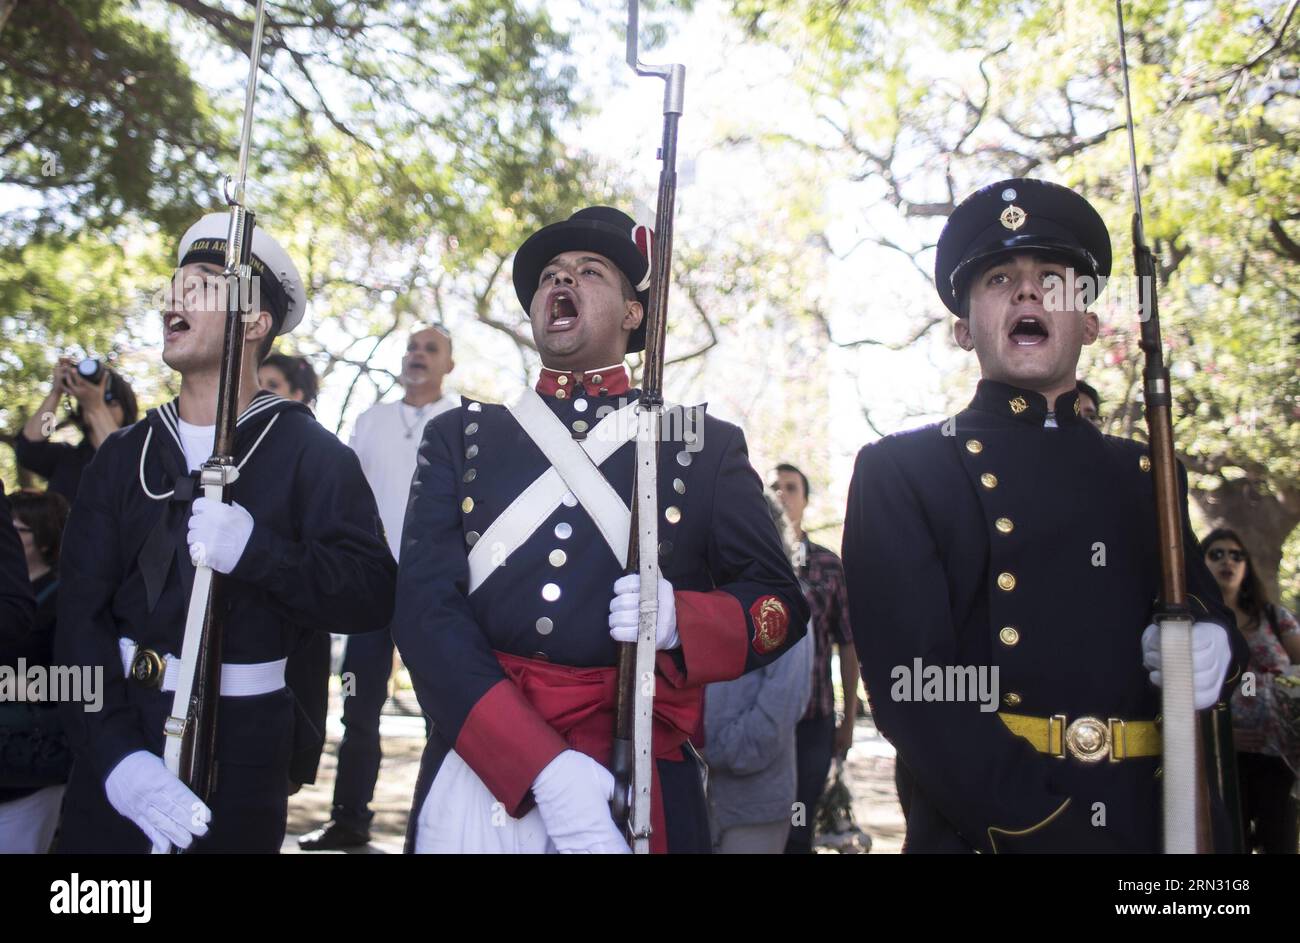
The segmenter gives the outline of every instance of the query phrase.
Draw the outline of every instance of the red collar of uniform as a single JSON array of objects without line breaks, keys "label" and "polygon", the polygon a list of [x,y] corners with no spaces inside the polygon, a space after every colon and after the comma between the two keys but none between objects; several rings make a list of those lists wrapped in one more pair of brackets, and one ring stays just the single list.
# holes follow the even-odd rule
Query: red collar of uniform
[{"label": "red collar of uniform", "polygon": [[568,399],[581,387],[588,396],[607,396],[625,394],[630,388],[628,373],[623,365],[619,364],[608,367],[584,371],[562,371],[543,367],[535,389],[540,395]]}]

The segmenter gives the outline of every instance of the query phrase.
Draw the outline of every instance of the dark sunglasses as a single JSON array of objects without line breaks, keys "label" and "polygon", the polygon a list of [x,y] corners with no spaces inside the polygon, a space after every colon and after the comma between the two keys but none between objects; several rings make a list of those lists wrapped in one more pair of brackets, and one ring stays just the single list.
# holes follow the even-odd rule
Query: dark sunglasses
[{"label": "dark sunglasses", "polygon": [[1222,548],[1216,548],[1207,552],[1206,556],[1209,561],[1213,563],[1217,563],[1223,560],[1225,554],[1235,563],[1239,563],[1243,562],[1248,558],[1244,551],[1236,549],[1226,550]]}]

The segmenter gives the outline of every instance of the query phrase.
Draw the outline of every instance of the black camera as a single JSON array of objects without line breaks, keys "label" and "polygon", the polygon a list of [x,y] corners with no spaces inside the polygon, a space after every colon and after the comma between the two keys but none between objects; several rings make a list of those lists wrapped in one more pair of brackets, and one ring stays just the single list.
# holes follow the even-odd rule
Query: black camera
[{"label": "black camera", "polygon": [[92,384],[98,384],[104,375],[105,366],[102,362],[95,358],[87,357],[79,361],[76,368],[78,373],[83,379]]}]

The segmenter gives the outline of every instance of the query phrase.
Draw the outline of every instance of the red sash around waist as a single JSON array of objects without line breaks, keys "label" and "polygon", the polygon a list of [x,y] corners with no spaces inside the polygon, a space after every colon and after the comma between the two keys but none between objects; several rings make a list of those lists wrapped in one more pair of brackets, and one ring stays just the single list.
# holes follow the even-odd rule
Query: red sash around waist
[{"label": "red sash around waist", "polygon": [[[506,675],[544,719],[572,748],[592,757],[608,767],[611,759],[617,680],[617,667],[572,667],[494,652]],[[653,719],[652,752],[656,759],[680,760],[681,747],[698,726],[703,708],[703,691],[699,688],[675,688],[657,677]],[[666,833],[662,793],[657,764],[652,764],[651,852],[666,853]]]}]

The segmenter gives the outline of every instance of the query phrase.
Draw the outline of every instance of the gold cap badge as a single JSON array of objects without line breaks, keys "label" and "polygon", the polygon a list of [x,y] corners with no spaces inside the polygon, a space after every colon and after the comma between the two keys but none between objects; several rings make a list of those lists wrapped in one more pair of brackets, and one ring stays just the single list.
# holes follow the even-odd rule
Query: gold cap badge
[{"label": "gold cap badge", "polygon": [[1006,207],[1000,216],[1000,221],[1005,228],[1015,231],[1022,227],[1027,219],[1027,215],[1024,210],[1013,204]]}]

